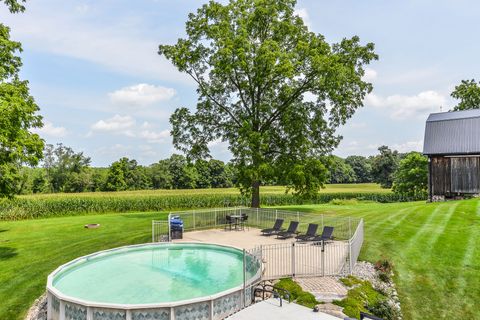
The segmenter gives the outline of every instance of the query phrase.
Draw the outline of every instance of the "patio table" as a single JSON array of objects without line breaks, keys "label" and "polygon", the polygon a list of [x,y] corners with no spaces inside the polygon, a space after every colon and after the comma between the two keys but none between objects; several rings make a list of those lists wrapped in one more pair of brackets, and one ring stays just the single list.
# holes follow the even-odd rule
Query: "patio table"
[{"label": "patio table", "polygon": [[242,220],[243,216],[241,215],[231,215],[231,218],[234,219],[234,226],[236,231],[237,229],[238,225],[239,227],[239,222]]}]

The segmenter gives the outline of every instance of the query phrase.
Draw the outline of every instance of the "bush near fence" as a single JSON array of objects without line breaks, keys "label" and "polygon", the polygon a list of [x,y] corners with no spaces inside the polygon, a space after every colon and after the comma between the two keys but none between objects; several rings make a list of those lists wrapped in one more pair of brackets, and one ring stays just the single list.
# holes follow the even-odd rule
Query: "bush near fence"
[{"label": "bush near fence", "polygon": [[[85,196],[74,196],[62,195],[43,198],[27,198],[19,197],[12,200],[2,199],[0,203],[0,220],[15,220],[86,214],[134,212],[163,211],[181,209],[223,207],[242,206],[248,206],[250,199],[239,195],[214,194],[208,195],[156,195],[116,196],[113,192],[111,196],[103,194],[98,196],[91,195]],[[268,206],[311,204],[327,203],[334,199],[354,199],[375,201],[385,203],[418,200],[424,200],[403,197],[393,193],[321,193],[311,199],[304,199],[287,194],[261,196],[261,206]]]}]

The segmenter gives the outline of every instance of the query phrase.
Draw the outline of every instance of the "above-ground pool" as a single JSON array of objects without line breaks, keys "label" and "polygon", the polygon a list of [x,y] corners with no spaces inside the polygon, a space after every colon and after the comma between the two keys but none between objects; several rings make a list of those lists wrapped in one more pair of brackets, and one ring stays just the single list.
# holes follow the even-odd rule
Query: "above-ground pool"
[{"label": "above-ground pool", "polygon": [[[84,320],[130,320],[145,319],[160,320],[183,319],[222,319],[249,304],[252,296],[252,286],[260,277],[261,264],[255,257],[235,248],[208,244],[187,243],[177,244],[168,243],[131,246],[100,252],[77,259],[58,268],[48,277],[48,319],[59,320],[67,319]],[[247,267],[244,274],[244,260]]]}]

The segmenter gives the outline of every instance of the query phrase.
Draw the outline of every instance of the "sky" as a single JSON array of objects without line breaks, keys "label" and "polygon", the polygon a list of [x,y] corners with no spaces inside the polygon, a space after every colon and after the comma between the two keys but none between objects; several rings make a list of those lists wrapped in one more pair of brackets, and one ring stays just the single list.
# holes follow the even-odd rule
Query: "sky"
[{"label": "sky", "polygon": [[[29,80],[31,93],[40,107],[45,126],[37,132],[50,144],[62,143],[91,157],[93,166],[106,166],[124,156],[135,159],[141,164],[149,165],[176,152],[171,142],[169,116],[178,107],[194,108],[197,96],[195,83],[185,75],[180,73],[165,59],[157,54],[158,44],[172,44],[185,35],[185,22],[189,13],[195,11],[204,1],[186,0],[94,0],[39,0],[27,2],[26,13],[13,15],[0,5],[0,21],[10,27],[12,39],[23,43],[21,78]],[[376,153],[379,146],[386,145],[402,152],[421,150],[426,117],[432,112],[449,111],[456,103],[449,94],[462,79],[478,78],[480,50],[479,31],[480,3],[476,1],[450,0],[418,1],[298,0],[296,10],[312,31],[324,35],[330,44],[358,34],[362,43],[373,42],[380,59],[367,66],[365,79],[373,83],[375,89],[364,99],[364,106],[338,131],[344,138],[334,154],[344,157],[354,154],[368,156]],[[210,145],[213,158],[229,161],[230,155],[226,143],[214,142]]]}]

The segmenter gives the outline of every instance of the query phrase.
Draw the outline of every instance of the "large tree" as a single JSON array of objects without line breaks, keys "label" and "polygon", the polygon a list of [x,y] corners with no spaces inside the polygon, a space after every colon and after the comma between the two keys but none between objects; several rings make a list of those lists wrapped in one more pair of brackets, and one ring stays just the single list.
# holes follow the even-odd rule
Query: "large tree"
[{"label": "large tree", "polygon": [[231,0],[227,5],[211,1],[190,15],[186,25],[187,37],[172,45],[160,45],[159,53],[171,61],[179,70],[188,74],[197,83],[198,101],[195,113],[184,107],[176,110],[170,118],[174,146],[194,158],[204,158],[210,155],[207,143],[218,139],[228,142],[239,175],[238,180],[242,191],[252,193],[252,208],[260,205],[259,187],[264,180],[281,177],[299,193],[305,195],[316,191],[326,180],[325,167],[318,158],[331,152],[342,138],[335,133],[337,127],[345,123],[362,104],[363,97],[372,90],[372,85],[362,80],[365,65],[377,57],[372,43],[361,45],[357,36],[331,45],[325,41],[324,36],[310,32],[300,17],[294,13],[296,0]]},{"label": "large tree", "polygon": [[[38,128],[42,126],[42,118],[36,113],[39,109],[33,98],[29,93],[28,82],[20,79],[19,73],[22,63],[18,53],[22,51],[20,43],[10,40],[10,31],[8,27],[0,23],[0,197],[13,197],[20,178],[20,170],[23,165],[36,165],[42,156],[43,141],[38,135],[31,132],[32,128]],[[12,14],[23,10],[22,1],[4,0]]]},{"label": "large tree", "polygon": [[45,148],[43,165],[46,171],[47,178],[52,192],[82,192],[89,188],[91,181],[89,167],[91,159],[83,154],[83,152],[76,152],[71,148],[60,143],[55,146],[48,144]]},{"label": "large tree", "polygon": [[379,154],[372,158],[372,168],[371,172],[373,179],[373,181],[380,184],[382,188],[391,188],[393,183],[395,171],[397,170],[399,161],[400,161],[400,156],[396,150],[392,151],[388,146],[382,146],[378,148]]},{"label": "large tree", "polygon": [[426,197],[428,189],[428,158],[417,152],[410,152],[401,160],[397,169],[394,175],[393,187],[392,190],[396,193],[411,197]]},{"label": "large tree", "polygon": [[367,158],[362,156],[353,155],[346,158],[345,162],[350,165],[355,173],[357,183],[365,183],[370,182],[372,181],[371,172],[372,168],[370,159]]},{"label": "large tree", "polygon": [[454,107],[454,111],[474,109],[480,109],[480,83],[478,83],[473,79],[471,80],[462,80],[460,84],[456,86],[454,90],[450,95],[454,98],[460,100],[458,104]]}]

